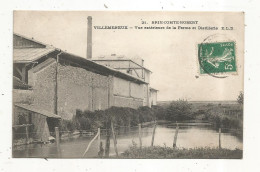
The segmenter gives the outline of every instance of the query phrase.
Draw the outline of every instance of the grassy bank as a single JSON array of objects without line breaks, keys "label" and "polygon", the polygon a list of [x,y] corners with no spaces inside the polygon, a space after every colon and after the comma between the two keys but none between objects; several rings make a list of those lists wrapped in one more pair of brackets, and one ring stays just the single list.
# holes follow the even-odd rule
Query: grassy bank
[{"label": "grassy bank", "polygon": [[212,148],[204,148],[184,149],[175,149],[168,147],[161,147],[157,146],[153,147],[144,147],[141,149],[136,146],[133,146],[120,155],[120,158],[139,158],[146,159],[144,158],[151,159],[159,159],[163,158],[170,159],[241,159],[242,157],[242,150],[237,149],[235,150],[224,149]]}]

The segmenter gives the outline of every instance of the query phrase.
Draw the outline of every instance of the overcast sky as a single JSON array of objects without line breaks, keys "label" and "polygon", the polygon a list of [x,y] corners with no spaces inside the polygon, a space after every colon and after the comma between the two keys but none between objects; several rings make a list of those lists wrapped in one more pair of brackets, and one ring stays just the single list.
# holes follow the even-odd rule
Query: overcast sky
[{"label": "overcast sky", "polygon": [[[211,31],[199,30],[138,30],[134,29],[120,30],[98,30],[93,28],[93,56],[108,55],[112,54],[123,55],[129,58],[139,57],[143,59],[145,66],[153,72],[151,76],[151,86],[159,90],[158,96],[158,100],[175,100],[180,98],[194,101],[199,100],[203,101],[226,100],[236,100],[239,92],[243,90],[243,64],[244,30],[243,16],[240,14],[231,13],[224,15],[220,13],[211,14],[205,13],[202,15],[198,13],[179,13],[147,12],[141,13],[121,12],[120,14],[115,12],[28,12],[14,12],[14,32],[54,46],[71,53],[84,57],[86,56],[87,38],[87,16],[93,16],[93,26],[126,26],[131,27],[138,26],[142,26],[141,22],[146,21],[148,26],[152,26],[150,21],[187,20],[199,21],[197,26],[232,26],[236,29],[232,31],[209,30]],[[207,37],[215,34],[225,34],[230,39],[236,41],[236,53],[238,72],[236,75],[228,75],[226,79],[221,79],[206,75],[201,76],[198,72],[197,44],[200,43]],[[164,25],[155,25],[159,27]]]}]

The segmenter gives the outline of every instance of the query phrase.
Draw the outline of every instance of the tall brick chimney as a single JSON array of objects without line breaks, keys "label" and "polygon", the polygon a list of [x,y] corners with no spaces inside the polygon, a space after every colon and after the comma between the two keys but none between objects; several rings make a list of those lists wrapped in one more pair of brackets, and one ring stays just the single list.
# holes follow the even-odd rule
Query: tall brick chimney
[{"label": "tall brick chimney", "polygon": [[92,17],[90,16],[88,16],[88,22],[87,37],[87,59],[92,59]]}]

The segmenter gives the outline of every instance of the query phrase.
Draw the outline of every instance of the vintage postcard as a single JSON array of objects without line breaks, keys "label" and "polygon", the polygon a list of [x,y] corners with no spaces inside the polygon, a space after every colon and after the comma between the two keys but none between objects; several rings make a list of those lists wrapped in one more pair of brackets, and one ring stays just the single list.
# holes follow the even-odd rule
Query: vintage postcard
[{"label": "vintage postcard", "polygon": [[17,158],[85,158],[149,159],[243,159],[243,102],[244,97],[243,88],[244,66],[244,12],[130,12],[58,11],[14,11],[13,16],[13,72],[12,157]]}]

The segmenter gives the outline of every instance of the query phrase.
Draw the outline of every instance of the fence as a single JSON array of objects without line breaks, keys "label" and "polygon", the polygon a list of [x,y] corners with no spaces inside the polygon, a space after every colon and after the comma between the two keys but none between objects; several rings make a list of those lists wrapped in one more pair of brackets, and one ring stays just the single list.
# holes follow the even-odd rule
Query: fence
[{"label": "fence", "polygon": [[[149,126],[149,131],[151,136],[150,145],[154,146],[155,139],[157,128],[157,123],[155,122],[148,124],[129,127],[130,126],[122,126],[116,125],[111,122],[111,126],[107,129],[103,129],[99,128],[95,131],[91,130],[84,130],[77,132],[59,131],[58,127],[55,128],[55,132],[51,134],[55,137],[55,144],[51,147],[53,147],[52,152],[55,148],[56,153],[52,154],[53,152],[47,153],[52,157],[62,157],[61,152],[62,154],[61,145],[61,139],[67,137],[69,138],[73,136],[80,135],[91,138],[90,142],[79,142],[68,145],[62,144],[63,149],[71,149],[71,147],[77,147],[82,149],[77,153],[76,157],[91,157],[90,154],[94,155],[93,154],[93,149],[90,148],[94,146],[99,148],[94,150],[95,152],[94,154],[101,158],[103,157],[107,158],[111,156],[111,145],[113,144],[114,151],[112,156],[119,157],[118,141],[117,138],[122,130],[128,133],[133,133],[137,135],[137,144],[140,149],[144,148],[143,147],[143,135],[146,131],[147,126]],[[177,145],[179,132],[179,126],[177,122],[176,124],[175,131],[172,135],[172,147],[176,149]],[[222,129],[226,129],[221,127],[218,132],[218,146],[221,150],[222,137],[221,139],[222,133]],[[101,136],[105,137],[105,139],[101,140]],[[28,148],[31,149],[39,149],[37,148]],[[113,142],[110,145],[110,140]],[[45,149],[42,146],[41,149]]]},{"label": "fence", "polygon": [[30,143],[29,139],[30,141],[30,135],[34,133],[29,131],[30,129],[31,126],[32,128],[32,124],[24,124],[22,125],[14,125],[13,128],[13,132],[12,137],[13,135],[13,141],[18,138],[25,138],[25,144],[29,144]]}]

